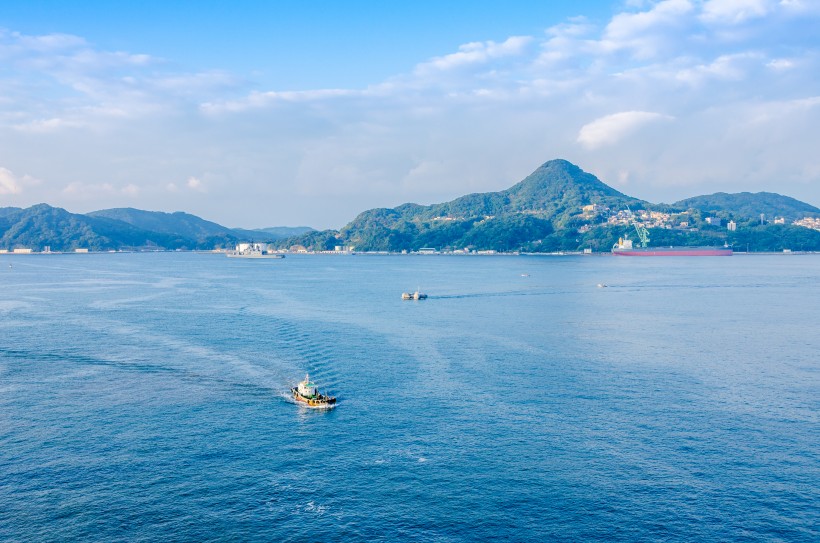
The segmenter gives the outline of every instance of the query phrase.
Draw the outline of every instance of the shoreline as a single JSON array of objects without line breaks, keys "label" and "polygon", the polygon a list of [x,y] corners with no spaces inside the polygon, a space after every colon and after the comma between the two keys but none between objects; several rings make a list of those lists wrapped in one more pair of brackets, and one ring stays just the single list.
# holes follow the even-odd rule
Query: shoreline
[{"label": "shoreline", "polygon": [[[611,252],[599,252],[567,251],[535,253],[531,252],[512,252],[476,251],[468,253],[459,251],[447,252],[399,252],[377,251],[362,252],[350,251],[312,251],[288,252],[284,251],[276,254],[292,256],[304,255],[309,256],[327,255],[334,256],[387,256],[432,257],[450,256],[463,257],[507,257],[516,256],[539,257],[571,256],[594,257],[601,257],[614,256]],[[33,251],[19,252],[0,252],[0,257],[9,256],[19,257],[36,256],[98,255],[139,254],[172,253],[214,255],[225,255],[224,250],[118,250],[96,251],[59,251],[37,252]],[[762,251],[758,252],[734,251],[731,256],[791,256],[820,254],[820,251],[805,251],[785,250],[783,251]]]}]

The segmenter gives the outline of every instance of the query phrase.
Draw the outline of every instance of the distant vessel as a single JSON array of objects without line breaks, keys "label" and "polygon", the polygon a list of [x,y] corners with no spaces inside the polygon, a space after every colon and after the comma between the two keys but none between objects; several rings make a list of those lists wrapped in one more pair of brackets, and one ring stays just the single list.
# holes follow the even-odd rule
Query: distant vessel
[{"label": "distant vessel", "polygon": [[305,379],[296,386],[291,389],[294,399],[298,402],[303,403],[312,408],[331,408],[335,406],[336,402],[336,398],[318,393],[318,389],[315,384],[310,381],[308,373],[306,374]]},{"label": "distant vessel", "polygon": [[625,237],[620,239],[612,248],[612,254],[618,256],[731,256],[733,251],[731,247],[727,246],[721,247],[648,247],[649,239],[649,232],[644,226],[640,225],[636,222],[632,223],[636,230],[640,243],[640,247],[634,247],[632,240]]},{"label": "distant vessel", "polygon": [[725,247],[633,247],[632,240],[626,239],[619,239],[619,242],[612,246],[612,254],[618,256],[731,256],[733,252],[732,248],[727,246]]},{"label": "distant vessel", "polygon": [[422,293],[418,290],[413,293],[407,293],[409,292],[402,293],[402,300],[421,300],[427,298],[427,294]]},{"label": "distant vessel", "polygon": [[234,258],[254,258],[277,259],[285,258],[284,254],[272,252],[266,243],[239,243],[234,251],[227,251],[226,256]]}]

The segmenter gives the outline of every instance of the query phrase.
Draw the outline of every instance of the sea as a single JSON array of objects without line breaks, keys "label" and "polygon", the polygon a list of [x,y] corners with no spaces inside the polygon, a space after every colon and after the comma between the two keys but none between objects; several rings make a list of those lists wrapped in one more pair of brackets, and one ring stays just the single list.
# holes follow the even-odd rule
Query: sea
[{"label": "sea", "polygon": [[[280,260],[230,259],[218,254],[172,253],[0,255],[0,540],[7,542],[272,542],[492,542],[513,541],[820,542],[820,255],[737,255],[727,258],[628,258],[605,256],[292,255]],[[313,410],[292,402],[288,389],[308,374],[321,390],[339,398],[334,410]],[[427,300],[402,301],[401,293],[421,289]]]}]

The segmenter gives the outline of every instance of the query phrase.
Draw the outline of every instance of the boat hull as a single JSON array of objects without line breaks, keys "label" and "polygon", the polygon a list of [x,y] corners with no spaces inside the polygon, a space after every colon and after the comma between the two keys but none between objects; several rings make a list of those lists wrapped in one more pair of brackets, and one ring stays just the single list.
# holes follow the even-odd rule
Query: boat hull
[{"label": "boat hull", "polygon": [[295,401],[308,407],[316,409],[330,409],[336,406],[336,398],[324,396],[320,399],[304,397],[295,389],[291,389],[292,394]]},{"label": "boat hull", "polygon": [[281,259],[286,257],[282,254],[237,254],[227,253],[227,257],[232,258],[260,259]]},{"label": "boat hull", "polygon": [[651,248],[636,248],[626,249],[612,248],[612,254],[616,256],[635,256],[639,257],[662,256],[731,256],[733,252],[731,248],[725,247],[653,247]]}]

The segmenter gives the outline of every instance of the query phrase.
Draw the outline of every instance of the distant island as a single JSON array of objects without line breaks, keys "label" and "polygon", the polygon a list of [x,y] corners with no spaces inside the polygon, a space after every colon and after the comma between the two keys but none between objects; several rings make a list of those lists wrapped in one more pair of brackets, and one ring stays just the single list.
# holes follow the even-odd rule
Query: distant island
[{"label": "distant island", "polygon": [[618,238],[632,234],[635,221],[649,230],[653,246],[682,245],[686,246],[730,244],[740,251],[820,251],[820,209],[787,196],[767,192],[701,195],[670,204],[655,204],[625,195],[566,160],[550,160],[521,181],[504,191],[466,195],[449,202],[425,206],[409,203],[393,208],[378,208],[365,211],[340,230],[317,231],[308,227],[275,227],[257,230],[232,229],[183,212],[167,213],[124,208],[97,211],[83,215],[41,204],[25,209],[0,207],[0,252],[23,249],[36,251],[113,250],[207,250],[231,248],[240,241],[264,242],[283,250],[416,252],[423,250],[466,252],[517,252],[540,253],[591,250],[595,252],[608,251]]},{"label": "distant island", "polygon": [[240,241],[270,242],[312,232],[312,227],[274,227],[257,230],[229,228],[184,212],[167,213],[124,208],[102,210],[84,214],[75,214],[43,203],[25,209],[8,207],[0,209],[0,251],[27,249],[34,251],[70,251],[83,250],[98,251],[121,250],[149,251],[164,250],[211,250],[221,248],[232,248]]}]

